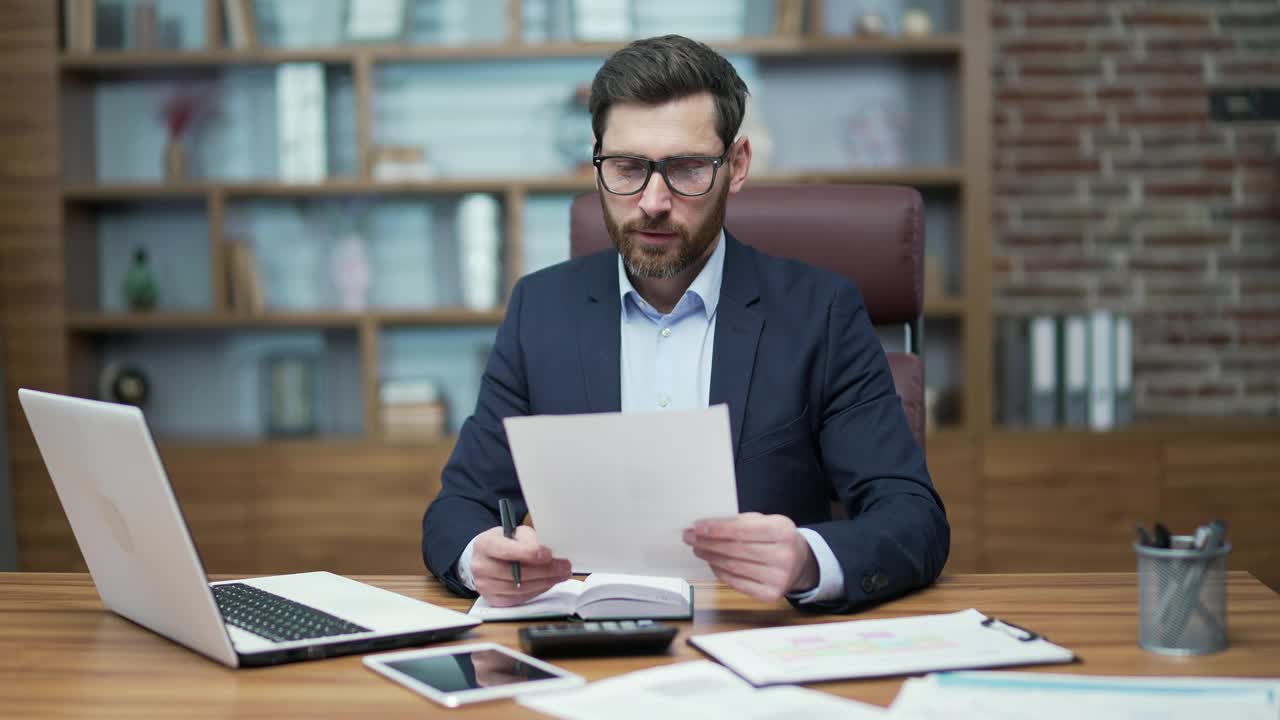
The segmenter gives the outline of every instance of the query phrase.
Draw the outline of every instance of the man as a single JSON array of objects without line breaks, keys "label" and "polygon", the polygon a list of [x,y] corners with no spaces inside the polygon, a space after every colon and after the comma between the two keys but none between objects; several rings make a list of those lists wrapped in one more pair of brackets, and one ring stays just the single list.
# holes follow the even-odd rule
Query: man
[{"label": "man", "polygon": [[[483,595],[492,605],[518,605],[570,576],[570,563],[539,544],[534,530],[524,525],[508,540],[498,524],[498,499],[512,497],[518,517],[525,512],[501,420],[511,415],[681,410],[727,402],[734,420],[735,469],[741,515],[701,520],[682,537],[724,583],[758,599],[830,611],[850,611],[931,583],[941,571],[949,550],[949,527],[920,450],[909,430],[888,366],[857,289],[845,279],[799,263],[767,257],[739,243],[722,227],[728,195],[743,187],[751,161],[750,139],[737,136],[748,90],[728,61],[704,45],[675,35],[636,41],[607,59],[593,81],[590,98],[598,184],[606,225],[617,251],[579,258],[527,276],[514,289],[484,376],[476,411],[465,423],[442,477],[442,491],[424,515],[423,553],[427,567],[455,593]],[[850,519],[831,520],[829,499],[840,498]],[[513,583],[510,562],[521,562],[522,584]]]}]

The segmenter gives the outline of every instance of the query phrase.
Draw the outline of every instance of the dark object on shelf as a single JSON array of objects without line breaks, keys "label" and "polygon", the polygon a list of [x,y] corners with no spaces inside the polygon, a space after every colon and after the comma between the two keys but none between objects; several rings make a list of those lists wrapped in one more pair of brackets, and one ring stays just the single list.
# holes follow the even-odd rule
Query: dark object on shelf
[{"label": "dark object on shelf", "polygon": [[318,374],[316,357],[309,354],[287,353],[267,356],[262,362],[262,382],[261,393],[265,427],[268,434],[274,436],[299,436],[315,434],[317,427]]},{"label": "dark object on shelf", "polygon": [[138,368],[113,366],[107,368],[105,376],[106,400],[140,407],[144,406],[149,396],[149,381],[144,373]]},{"label": "dark object on shelf", "polygon": [[103,2],[96,7],[95,20],[97,40],[96,48],[106,50],[125,50],[126,38],[126,9],[121,2]]},{"label": "dark object on shelf", "polygon": [[664,653],[678,632],[677,626],[648,620],[621,620],[594,622],[570,622],[524,627],[518,631],[521,648],[530,654],[541,657],[592,656],[615,656]]},{"label": "dark object on shelf", "polygon": [[1209,96],[1210,114],[1212,120],[1220,122],[1269,121],[1280,120],[1280,87],[1274,88],[1220,88],[1211,90]]},{"label": "dark object on shelf", "polygon": [[591,161],[593,148],[592,143],[593,133],[588,105],[591,88],[587,85],[579,85],[574,91],[561,105],[556,122],[554,138],[555,149],[571,168],[573,173],[579,175],[592,173],[594,167]]},{"label": "dark object on shelf", "polygon": [[155,307],[158,294],[158,289],[156,279],[147,259],[146,250],[139,248],[135,250],[133,262],[126,274],[124,284],[125,299],[129,309],[134,311],[149,310]]}]

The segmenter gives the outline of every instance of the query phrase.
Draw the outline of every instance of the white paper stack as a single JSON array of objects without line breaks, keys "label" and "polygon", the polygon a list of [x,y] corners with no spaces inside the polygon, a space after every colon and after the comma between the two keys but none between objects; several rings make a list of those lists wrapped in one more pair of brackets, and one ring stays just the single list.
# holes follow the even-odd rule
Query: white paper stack
[{"label": "white paper stack", "polygon": [[1135,718],[1158,718],[1162,720],[1203,720],[1207,718],[1241,720],[1274,720],[1280,712],[1280,682],[1273,680],[1251,680],[1228,678],[1175,678],[1107,677],[1084,675],[994,672],[962,672],[937,674],[905,681],[886,718],[897,720],[969,719],[996,720],[1063,720],[1085,718],[1092,720],[1131,720]]},{"label": "white paper stack", "polygon": [[517,699],[520,704],[554,717],[577,720],[599,719],[618,720],[704,720],[708,718],[735,718],[741,720],[776,720],[780,718],[805,718],[809,720],[869,720],[887,717],[885,710],[877,706],[846,699],[820,691],[794,687],[782,687],[757,690],[722,667],[706,661],[693,661],[637,671],[592,683],[583,688],[524,696]]}]

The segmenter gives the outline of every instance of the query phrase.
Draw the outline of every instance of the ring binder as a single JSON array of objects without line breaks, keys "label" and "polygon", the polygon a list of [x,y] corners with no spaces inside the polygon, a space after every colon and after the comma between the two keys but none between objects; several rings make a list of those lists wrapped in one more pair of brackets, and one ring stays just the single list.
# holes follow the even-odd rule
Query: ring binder
[{"label": "ring binder", "polygon": [[[987,617],[981,622],[981,626],[991,629],[1001,630],[1010,636],[1023,642],[1028,642],[1043,638],[1040,634],[1015,624],[993,617]],[[1018,632],[1010,632],[1011,629]]]}]

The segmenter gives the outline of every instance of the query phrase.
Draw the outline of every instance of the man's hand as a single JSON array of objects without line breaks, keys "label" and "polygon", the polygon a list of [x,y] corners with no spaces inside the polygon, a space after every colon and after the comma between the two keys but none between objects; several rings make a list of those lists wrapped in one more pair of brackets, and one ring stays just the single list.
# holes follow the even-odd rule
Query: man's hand
[{"label": "man's hand", "polygon": [[[533,527],[517,526],[514,538],[504,538],[502,526],[491,528],[476,537],[471,563],[471,570],[477,592],[496,608],[521,604],[546,591],[558,583],[571,577],[571,565],[567,559],[553,558],[550,550],[539,544]],[[512,576],[511,562],[520,562],[522,584],[517,588]]]},{"label": "man's hand", "polygon": [[808,543],[798,531],[791,519],[783,515],[764,515],[752,512],[740,514],[733,518],[699,520],[693,528],[686,529],[683,534],[683,541],[691,546],[696,556],[707,561],[717,577],[726,584],[758,600],[774,603],[788,593],[807,591],[816,586],[819,580],[817,562]]}]

